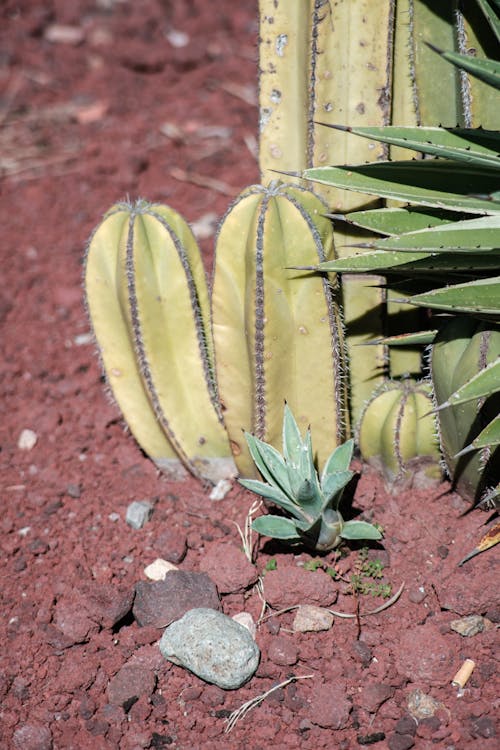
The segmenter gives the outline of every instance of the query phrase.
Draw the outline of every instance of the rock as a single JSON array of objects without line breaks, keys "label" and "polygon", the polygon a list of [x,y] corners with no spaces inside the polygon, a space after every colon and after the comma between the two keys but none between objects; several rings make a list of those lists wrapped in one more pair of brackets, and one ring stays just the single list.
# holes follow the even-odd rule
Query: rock
[{"label": "rock", "polygon": [[247,628],[251,635],[255,641],[257,627],[251,614],[247,612],[240,612],[232,616],[232,619]]},{"label": "rock", "polygon": [[206,608],[197,608],[189,611],[181,618],[167,627],[160,641],[160,651],[165,658],[189,670],[205,681],[224,689],[236,689],[249,680],[255,672],[259,663],[260,651],[246,628],[220,612]]},{"label": "rock", "polygon": [[220,479],[211,491],[209,495],[209,499],[216,502],[222,500],[228,494],[232,487],[232,482],[227,479]]},{"label": "rock", "polygon": [[336,601],[337,591],[332,578],[322,570],[310,571],[294,565],[280,565],[276,570],[268,571],[265,576],[264,582],[265,598],[271,607],[278,609],[295,604],[312,604],[323,607],[328,607]]},{"label": "rock", "polygon": [[353,647],[353,657],[363,665],[363,667],[367,667],[371,662],[373,657],[373,653],[371,649],[368,644],[361,640],[354,642]]},{"label": "rock", "polygon": [[133,616],[141,626],[154,626],[158,628],[166,627],[170,623],[180,618],[187,612],[196,607],[202,607],[212,609],[220,609],[220,603],[216,586],[206,574],[175,570],[167,573],[163,581],[149,582],[141,581],[137,583],[135,589],[136,593],[133,609]]},{"label": "rock", "polygon": [[395,733],[389,737],[388,742],[388,746],[389,750],[410,750],[415,744],[415,740],[413,736],[406,734],[401,734]]},{"label": "rock", "polygon": [[450,628],[464,637],[471,637],[481,632],[485,629],[485,622],[483,617],[479,615],[470,615],[465,617],[451,621],[450,624]]},{"label": "rock", "polygon": [[131,702],[136,700],[141,696],[149,697],[154,691],[156,684],[156,679],[154,673],[149,669],[139,664],[125,664],[108,684],[107,691],[109,702],[114,705],[130,708]]},{"label": "rock", "polygon": [[161,534],[154,543],[154,550],[160,554],[162,558],[174,564],[180,564],[185,557],[187,550],[187,542],[186,535],[177,528],[166,528]]},{"label": "rock", "polygon": [[157,558],[144,569],[144,573],[149,580],[158,581],[163,580],[168,572],[172,570],[177,570],[177,568],[174,564],[167,561],[161,558]]},{"label": "rock", "polygon": [[310,705],[309,718],[312,723],[324,728],[337,730],[346,728],[349,722],[349,717],[352,707],[351,703],[346,697],[346,686],[329,683],[325,683],[315,687],[313,695]]},{"label": "rock", "polygon": [[32,450],[35,446],[37,442],[38,438],[37,433],[30,429],[23,429],[18,439],[17,447],[21,450],[27,451]]},{"label": "rock", "polygon": [[395,726],[395,732],[399,734],[408,734],[414,736],[416,732],[417,726],[417,722],[412,716],[407,714],[401,717],[397,722]]},{"label": "rock", "polygon": [[256,582],[258,575],[257,569],[246,557],[241,549],[229,542],[223,542],[215,545],[210,546],[200,562],[200,570],[208,574],[215,583],[220,593],[236,593],[244,591]]},{"label": "rock", "polygon": [[98,631],[98,625],[86,612],[86,601],[84,596],[75,593],[75,596],[67,599],[63,598],[56,603],[53,621],[55,626],[65,637],[71,644],[82,643],[89,640],[90,636]]},{"label": "rock", "polygon": [[316,632],[328,630],[332,627],[334,621],[334,617],[327,609],[311,605],[301,605],[297,611],[291,628],[296,632]]},{"label": "rock", "polygon": [[134,590],[127,587],[119,587],[113,584],[101,583],[95,583],[86,590],[86,596],[85,607],[89,616],[103,628],[107,629],[111,629],[131,611],[134,599]]},{"label": "rock", "polygon": [[46,727],[34,724],[25,724],[14,731],[13,740],[14,747],[20,750],[51,750],[53,746],[51,731]]},{"label": "rock", "polygon": [[425,694],[421,689],[416,689],[411,691],[407,700],[407,707],[409,712],[416,720],[420,720],[428,718],[432,716],[441,708],[443,708],[443,704],[436,700],[431,695]]},{"label": "rock", "polygon": [[298,657],[298,649],[294,642],[290,638],[283,636],[277,636],[271,640],[267,654],[268,658],[275,664],[283,666],[290,666],[296,664]]},{"label": "rock", "polygon": [[475,718],[471,723],[470,731],[472,737],[477,738],[481,737],[487,739],[496,736],[496,731],[494,722],[488,717],[481,717],[479,718]]},{"label": "rock", "polygon": [[389,685],[381,683],[373,683],[365,686],[362,691],[360,703],[361,707],[370,713],[376,713],[378,709],[383,703],[394,695],[394,688]]},{"label": "rock", "polygon": [[386,736],[384,732],[375,732],[370,734],[362,735],[357,735],[357,743],[362,746],[375,744],[384,740]]},{"label": "rock", "polygon": [[126,517],[126,523],[133,528],[137,530],[141,529],[147,522],[150,519],[154,509],[154,505],[149,501],[143,500],[141,501],[134,501],[127,506]]},{"label": "rock", "polygon": [[77,26],[58,24],[50,24],[45,30],[44,35],[44,39],[50,43],[63,44],[73,46],[79,45],[84,39],[84,33],[83,29]]},{"label": "rock", "polygon": [[441,684],[447,681],[449,675],[453,673],[455,656],[451,639],[444,636],[432,622],[428,622],[417,628],[410,628],[402,632],[396,654],[395,662],[397,670],[401,675],[414,682],[437,682]]}]

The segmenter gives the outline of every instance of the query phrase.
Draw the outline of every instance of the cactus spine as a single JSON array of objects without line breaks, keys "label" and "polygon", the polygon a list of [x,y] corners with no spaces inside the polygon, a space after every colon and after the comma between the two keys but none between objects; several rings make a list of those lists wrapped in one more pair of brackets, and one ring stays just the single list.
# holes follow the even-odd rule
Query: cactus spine
[{"label": "cactus spine", "polygon": [[409,481],[418,486],[426,485],[441,478],[439,446],[435,418],[430,412],[433,407],[430,382],[405,379],[400,381],[387,381],[377,389],[365,407],[361,417],[358,438],[359,447],[363,458],[369,463],[380,469],[390,487]]},{"label": "cactus spine", "polygon": [[[438,411],[438,417],[441,445],[446,466],[454,485],[463,497],[472,502],[481,501],[486,492],[500,482],[500,449],[488,447],[457,457],[457,454],[472,443],[486,425],[500,414],[500,393],[496,392],[488,397],[454,405]],[[444,404],[452,394],[488,365],[500,356],[500,328],[493,323],[477,322],[470,317],[456,316],[437,335],[431,350],[431,374],[437,405]]]},{"label": "cactus spine", "polygon": [[138,201],[135,205],[117,204],[106,215],[90,240],[86,265],[87,303],[106,374],[113,393],[136,439],[160,468],[168,473],[179,472],[179,461],[196,476],[214,480],[234,471],[229,445],[222,421],[214,375],[210,328],[208,289],[199,251],[191,231],[179,214],[169,208]]},{"label": "cactus spine", "polygon": [[226,425],[238,468],[243,476],[255,476],[255,468],[244,439],[242,429],[275,446],[281,445],[282,408],[285,399],[296,415],[300,426],[311,425],[312,434],[318,448],[318,462],[325,462],[327,448],[342,441],[347,426],[345,422],[346,401],[343,377],[343,339],[334,278],[291,270],[292,265],[317,265],[318,259],[331,257],[333,249],[332,225],[323,215],[326,207],[313,193],[300,187],[275,183],[269,187],[253,186],[242,193],[225,216],[217,236],[212,294],[212,317],[217,375]]}]

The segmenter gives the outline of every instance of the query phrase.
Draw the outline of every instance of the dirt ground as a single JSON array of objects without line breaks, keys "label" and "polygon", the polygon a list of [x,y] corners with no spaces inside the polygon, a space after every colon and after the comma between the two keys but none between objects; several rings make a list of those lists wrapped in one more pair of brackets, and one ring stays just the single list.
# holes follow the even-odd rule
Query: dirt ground
[{"label": "dirt ground", "polygon": [[[107,399],[83,304],[82,261],[87,237],[106,209],[126,195],[170,203],[197,227],[209,271],[215,222],[242,188],[257,181],[257,4],[255,0],[70,0],[7,0],[0,5],[1,385],[0,459],[2,492],[1,553],[0,749],[30,750],[252,748],[351,749],[368,744],[392,750],[441,748],[451,750],[498,748],[497,628],[500,617],[497,547],[458,566],[488,528],[489,514],[473,511],[444,484],[431,490],[401,489],[390,495],[375,472],[363,467],[353,505],[385,527],[383,545],[368,555],[384,564],[383,579],[393,595],[405,584],[400,598],[378,614],[348,619],[335,616],[332,628],[319,632],[295,631],[296,605],[312,604],[342,612],[369,611],[391,600],[362,593],[355,597],[349,579],[361,566],[359,549],[346,549],[340,560],[332,553],[314,563],[309,553],[260,540],[255,559],[269,605],[255,637],[263,655],[256,675],[237,691],[222,691],[160,658],[157,646],[162,630],[139,626],[129,614],[113,625],[88,615],[92,597],[129,596],[154,558],[169,557],[184,571],[206,570],[218,585],[224,613],[249,612],[257,621],[263,604],[252,582],[243,590],[222,584],[227,557],[243,557],[236,521],[242,528],[253,498],[236,485],[222,501],[212,501],[198,481],[169,482],[157,472],[126,431],[116,408]],[[125,664],[136,658],[149,673],[151,686],[131,706],[112,703],[109,685]],[[139,531],[124,523],[128,503],[145,499],[156,503],[152,519]],[[294,680],[275,690],[227,733],[230,711],[293,676]],[[466,658],[475,661],[475,671],[462,691],[450,683]],[[457,633],[453,621],[474,614],[480,631],[470,637]],[[37,443],[19,441],[24,429],[34,431]],[[326,569],[336,567],[341,577],[333,580]]]}]

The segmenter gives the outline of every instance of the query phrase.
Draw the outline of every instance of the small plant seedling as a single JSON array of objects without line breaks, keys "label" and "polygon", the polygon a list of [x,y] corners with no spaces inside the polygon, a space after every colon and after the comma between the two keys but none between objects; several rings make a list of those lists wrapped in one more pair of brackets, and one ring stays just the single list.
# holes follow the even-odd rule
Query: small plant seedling
[{"label": "small plant seedling", "polygon": [[315,468],[310,429],[303,440],[297,424],[289,407],[285,403],[282,438],[283,455],[270,445],[250,434],[244,433],[252,457],[264,481],[249,479],[240,479],[240,484],[251,491],[268,499],[281,508],[289,517],[273,515],[260,516],[253,521],[252,528],[260,534],[292,543],[303,543],[318,551],[327,551],[336,547],[344,540],[379,540],[382,536],[378,528],[364,521],[345,521],[338,510],[344,490],[354,475],[353,471],[349,470],[354,446],[353,440],[349,440],[335,449],[326,461],[320,478]]},{"label": "small plant seedling", "polygon": [[372,559],[368,558],[369,552],[368,548],[364,547],[358,552],[358,557],[354,565],[354,571],[350,579],[350,583],[354,596],[363,595],[369,595],[375,597],[380,597],[386,599],[390,597],[392,592],[392,585],[382,580],[384,577],[384,565],[378,558]]}]

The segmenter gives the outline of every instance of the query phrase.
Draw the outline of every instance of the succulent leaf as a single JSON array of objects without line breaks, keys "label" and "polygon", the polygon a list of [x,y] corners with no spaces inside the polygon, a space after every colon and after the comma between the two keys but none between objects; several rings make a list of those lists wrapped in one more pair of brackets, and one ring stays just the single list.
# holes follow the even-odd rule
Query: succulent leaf
[{"label": "succulent leaf", "polygon": [[413,296],[405,301],[413,305],[428,307],[454,313],[465,312],[482,316],[500,316],[500,276],[492,278],[480,279],[462,284],[453,285]]},{"label": "succulent leaf", "polygon": [[439,410],[445,408],[472,400],[487,396],[500,390],[500,357],[485,366],[482,370],[475,375],[460,388],[448,397],[446,402],[439,406]]},{"label": "succulent leaf", "polygon": [[432,48],[436,52],[441,55],[441,57],[462,70],[463,70],[496,89],[500,89],[500,64],[496,61],[488,59],[482,59],[458,53],[457,52],[443,51],[437,48]]},{"label": "succulent leaf", "polygon": [[339,535],[344,539],[353,540],[378,540],[382,538],[382,534],[376,527],[369,523],[361,521],[346,521]]},{"label": "succulent leaf", "polygon": [[[275,485],[273,469],[268,467],[266,461],[275,462],[274,447],[269,451],[264,450],[261,441],[246,433],[251,455],[257,458],[256,464],[262,475],[270,484],[256,480],[240,479],[240,485],[270,500],[292,516],[289,520],[270,515],[257,518],[252,524],[252,528],[262,534],[294,542],[302,541],[307,545],[319,551],[332,549],[340,543],[342,530],[345,524],[338,510],[344,488],[352,478],[353,472],[347,468],[351,460],[353,448],[352,439],[331,454],[323,471],[321,486],[313,460],[313,453],[309,429],[304,440],[290,409],[285,405],[283,424],[283,463],[288,469],[292,491],[288,497]],[[371,539],[380,538],[379,532],[368,524]],[[297,450],[299,443],[301,452],[309,459],[304,463]],[[359,527],[358,533],[368,529]]]}]

